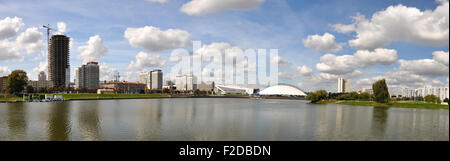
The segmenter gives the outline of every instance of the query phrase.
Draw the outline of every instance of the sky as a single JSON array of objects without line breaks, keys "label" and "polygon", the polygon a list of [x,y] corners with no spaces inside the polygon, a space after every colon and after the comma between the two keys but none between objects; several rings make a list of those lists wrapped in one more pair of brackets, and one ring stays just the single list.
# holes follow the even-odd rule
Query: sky
[{"label": "sky", "polygon": [[220,48],[229,47],[261,49],[278,49],[279,82],[295,85],[306,91],[325,89],[329,91],[337,91],[337,79],[341,77],[351,79],[353,91],[371,87],[372,82],[385,78],[393,92],[399,92],[403,87],[416,88],[427,85],[439,87],[448,86],[449,68],[448,46],[449,42],[449,0],[317,0],[313,1],[301,0],[134,0],[127,1],[117,0],[87,0],[71,1],[45,0],[37,2],[29,0],[0,0],[0,76],[6,75],[17,69],[25,70],[31,79],[36,79],[39,71],[47,71],[46,32],[41,26],[48,23],[53,29],[52,34],[65,34],[71,38],[70,57],[73,78],[74,69],[89,61],[98,61],[101,65],[101,80],[111,80],[118,70],[123,80],[136,81],[140,71],[159,69],[168,74],[175,62],[171,60],[171,52],[175,49],[182,48],[192,51],[192,41],[201,41],[204,48]]}]

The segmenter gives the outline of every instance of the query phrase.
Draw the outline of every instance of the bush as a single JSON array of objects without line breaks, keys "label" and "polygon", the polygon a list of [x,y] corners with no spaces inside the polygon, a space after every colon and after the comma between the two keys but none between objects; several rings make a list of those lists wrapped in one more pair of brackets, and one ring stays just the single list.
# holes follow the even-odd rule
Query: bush
[{"label": "bush", "polygon": [[316,103],[322,100],[323,100],[327,99],[328,95],[327,91],[323,90],[319,90],[319,91],[309,93],[306,98],[306,99],[311,101],[311,103]]},{"label": "bush", "polygon": [[385,78],[374,83],[372,87],[374,92],[374,101],[380,103],[387,103],[389,102],[389,98],[390,96],[389,91],[386,82]]},{"label": "bush", "polygon": [[439,97],[438,97],[434,95],[428,95],[424,98],[425,100],[425,102],[439,104],[443,103],[442,102]]}]

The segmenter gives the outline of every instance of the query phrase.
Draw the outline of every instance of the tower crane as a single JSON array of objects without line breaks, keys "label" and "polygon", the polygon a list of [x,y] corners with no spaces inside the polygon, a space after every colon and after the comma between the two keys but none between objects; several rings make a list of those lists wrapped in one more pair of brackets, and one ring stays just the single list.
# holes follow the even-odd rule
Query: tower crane
[{"label": "tower crane", "polygon": [[54,29],[53,28],[52,29],[48,23],[47,27],[46,25],[42,25],[44,26],[42,27],[47,29],[47,37],[48,47],[49,45],[49,39],[50,31]]}]

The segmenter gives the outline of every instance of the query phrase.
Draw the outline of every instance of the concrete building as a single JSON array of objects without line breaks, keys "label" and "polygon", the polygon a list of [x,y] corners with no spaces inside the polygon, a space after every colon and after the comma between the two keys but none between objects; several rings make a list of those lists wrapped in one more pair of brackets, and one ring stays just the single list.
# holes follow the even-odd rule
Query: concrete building
[{"label": "concrete building", "polygon": [[4,77],[0,77],[0,91],[1,93],[5,93],[6,92],[6,88],[8,76],[2,76]]},{"label": "concrete building", "polygon": [[88,63],[76,69],[75,76],[75,88],[82,89],[80,88],[94,89],[99,88],[99,84],[100,74],[98,62],[88,62]]},{"label": "concrete building", "polygon": [[49,80],[52,81],[54,86],[58,87],[65,86],[63,87],[68,87],[70,82],[70,70],[69,53],[70,51],[69,46],[70,38],[64,35],[53,35],[50,40],[49,48],[48,53],[48,64]]},{"label": "concrete building", "polygon": [[149,89],[154,90],[162,90],[163,84],[163,74],[161,70],[155,70],[151,72],[151,76],[150,78],[151,80],[150,82],[151,88]]},{"label": "concrete building", "polygon": [[47,79],[47,77],[44,71],[41,71],[38,76],[38,81],[46,81]]},{"label": "concrete building", "polygon": [[127,82],[123,81],[123,82],[114,81],[112,82],[103,83],[102,86],[103,89],[113,89],[118,93],[122,93],[135,94],[144,93],[147,85],[139,82]]},{"label": "concrete building", "polygon": [[338,81],[338,93],[346,93],[350,92],[350,80],[341,78],[339,78]]},{"label": "concrete building", "polygon": [[212,92],[213,92],[215,88],[215,84],[214,82],[210,83],[207,83],[203,82],[199,84],[198,83],[197,89],[201,91]]},{"label": "concrete building", "polygon": [[246,95],[250,95],[254,94],[255,90],[251,88],[247,88],[233,85],[216,85],[214,89],[214,92],[219,95],[236,94]]},{"label": "concrete building", "polygon": [[367,88],[363,88],[362,90],[358,91],[359,94],[363,93],[374,94],[374,93],[373,89]]},{"label": "concrete building", "polygon": [[402,91],[402,95],[405,97],[411,98],[416,97],[424,97],[428,95],[434,95],[438,97],[442,100],[446,99],[444,98],[449,98],[449,87],[436,87],[426,86],[422,88],[413,89],[405,88]]},{"label": "concrete building", "polygon": [[195,76],[189,75],[185,75],[183,76],[177,76],[176,79],[176,89],[179,91],[195,91],[197,88],[197,83],[196,85],[197,79]]},{"label": "concrete building", "polygon": [[139,75],[139,82],[145,84],[146,84],[146,88],[149,89],[151,89],[151,82],[150,84],[151,78],[150,80],[151,75],[150,73],[152,72],[140,72]]},{"label": "concrete building", "polygon": [[39,90],[40,89],[48,89],[54,87],[53,83],[52,81],[44,80],[39,80],[37,81],[28,81],[27,83],[28,85],[33,87],[35,91]]}]

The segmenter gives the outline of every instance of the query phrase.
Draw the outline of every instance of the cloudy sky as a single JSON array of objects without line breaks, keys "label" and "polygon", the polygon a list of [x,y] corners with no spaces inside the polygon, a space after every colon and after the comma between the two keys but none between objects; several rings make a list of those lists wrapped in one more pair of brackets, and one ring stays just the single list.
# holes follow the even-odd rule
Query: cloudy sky
[{"label": "cloudy sky", "polygon": [[204,48],[231,48],[278,49],[280,57],[275,60],[280,64],[279,74],[280,82],[296,85],[307,91],[321,89],[336,91],[338,76],[352,79],[352,89],[356,90],[369,86],[378,79],[386,78],[391,88],[418,87],[426,85],[441,86],[448,86],[449,68],[449,4],[448,0],[317,0],[313,1],[299,0],[135,0],[128,1],[116,0],[88,0],[70,1],[50,0],[37,2],[29,0],[0,0],[0,77],[16,69],[26,70],[32,79],[37,79],[37,73],[47,68],[45,31],[41,26],[49,23],[54,29],[53,33],[65,34],[72,39],[70,61],[72,70],[87,61],[99,61],[101,65],[101,79],[111,79],[115,71],[119,71],[124,79],[135,82],[139,71],[159,68],[168,73],[174,63],[169,56],[173,49],[184,48],[192,51],[192,41],[201,41]]}]

